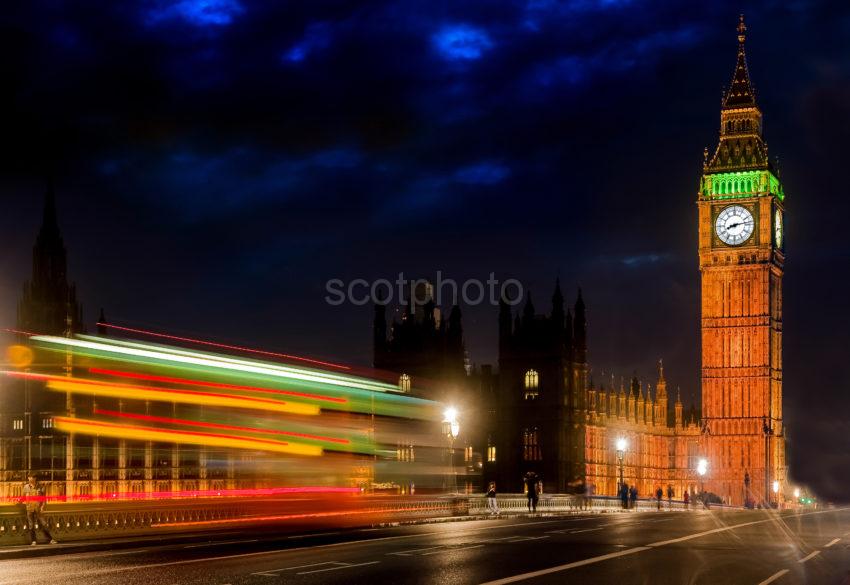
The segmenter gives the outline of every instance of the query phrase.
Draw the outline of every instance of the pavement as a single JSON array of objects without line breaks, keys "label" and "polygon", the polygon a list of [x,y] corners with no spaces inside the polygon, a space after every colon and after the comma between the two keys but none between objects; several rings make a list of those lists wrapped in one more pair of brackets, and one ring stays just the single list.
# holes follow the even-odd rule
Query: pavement
[{"label": "pavement", "polygon": [[191,542],[138,541],[106,550],[81,551],[69,545],[30,547],[36,550],[50,550],[50,556],[14,559],[0,555],[0,585],[23,583],[111,584],[144,585],[237,585],[399,583],[505,585],[509,583],[656,584],[739,584],[756,585],[800,583],[850,585],[850,509],[807,511],[678,511],[526,516],[280,535],[270,528],[211,535],[194,535]]}]

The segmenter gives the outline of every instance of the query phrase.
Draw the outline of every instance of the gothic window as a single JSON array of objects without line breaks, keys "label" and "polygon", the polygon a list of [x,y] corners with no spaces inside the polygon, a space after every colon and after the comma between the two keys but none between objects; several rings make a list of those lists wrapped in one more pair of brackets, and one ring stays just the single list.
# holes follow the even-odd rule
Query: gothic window
[{"label": "gothic window", "polygon": [[524,429],[523,434],[523,461],[541,461],[542,459],[541,451],[539,443],[538,429],[536,427],[529,429]]},{"label": "gothic window", "polygon": [[537,370],[531,369],[525,373],[524,382],[524,398],[527,400],[533,400],[537,398],[539,394],[539,376]]},{"label": "gothic window", "polygon": [[23,419],[13,419],[13,430],[23,430]]},{"label": "gothic window", "polygon": [[464,450],[464,460],[467,464],[468,463],[472,461],[473,453],[473,447],[471,446],[467,446]]},{"label": "gothic window", "polygon": [[43,418],[42,421],[42,428],[45,429],[49,429],[53,428],[53,419],[51,418]]},{"label": "gothic window", "polygon": [[496,461],[496,447],[492,445],[488,445],[487,450],[487,461],[492,463]]},{"label": "gothic window", "polygon": [[400,376],[398,384],[399,390],[402,392],[410,392],[411,388],[411,377],[405,373]]},{"label": "gothic window", "polygon": [[397,460],[405,462],[411,462],[415,461],[414,445],[407,443],[400,443],[397,448]]}]

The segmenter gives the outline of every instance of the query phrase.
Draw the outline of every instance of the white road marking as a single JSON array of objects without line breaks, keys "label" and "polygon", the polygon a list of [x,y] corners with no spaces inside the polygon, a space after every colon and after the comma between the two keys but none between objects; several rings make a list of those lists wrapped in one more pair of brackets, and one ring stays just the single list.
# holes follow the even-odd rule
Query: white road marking
[{"label": "white road marking", "polygon": [[820,554],[821,551],[818,550],[811,553],[805,557],[801,559],[798,560],[798,563],[804,563],[811,559]]},{"label": "white road marking", "polygon": [[598,528],[593,528],[578,530],[574,530],[569,533],[571,534],[575,534],[593,531],[601,530],[604,528],[602,527],[596,527]]},{"label": "white road marking", "polygon": [[828,548],[832,546],[841,540],[840,538],[836,538],[834,539],[825,545],[825,548]]},{"label": "white road marking", "polygon": [[[628,555],[653,549],[659,547],[681,542],[708,535],[727,531],[748,526],[770,522],[775,522],[774,517],[763,520],[748,522],[702,532],[674,539],[654,543],[641,547],[636,547],[617,552],[590,558],[558,566],[483,583],[482,585],[504,585],[551,574]],[[802,516],[837,512],[848,510],[846,508],[835,510],[822,510],[799,515]],[[805,562],[821,551],[817,551],[798,562]]]},{"label": "white road marking", "polygon": [[314,563],[310,564],[284,568],[267,571],[259,572],[252,573],[252,575],[259,575],[277,577],[280,572],[298,569],[325,565],[332,564],[341,564],[334,562],[323,562],[319,563]]},{"label": "white road marking", "polygon": [[787,569],[783,569],[774,574],[758,584],[759,585],[767,585],[775,581],[783,576],[790,571]]},{"label": "white road marking", "polygon": [[417,549],[413,549],[409,550],[390,553],[385,553],[388,555],[405,556],[409,556],[415,553],[432,550],[436,550],[442,547],[432,547]]},{"label": "white road marking", "polygon": [[229,544],[236,544],[256,542],[259,540],[257,539],[250,540],[235,540],[216,542],[212,542],[200,544],[187,545],[183,547],[186,549],[195,548],[199,548]]},{"label": "white road marking", "polygon": [[578,561],[532,572],[487,582],[481,585],[504,585],[551,574],[591,564],[648,550],[651,550],[647,547],[636,547],[629,549]]},{"label": "white road marking", "polygon": [[296,535],[288,536],[287,539],[297,539],[314,537],[341,534],[337,531],[335,532],[316,533],[310,534]]},{"label": "white road marking", "polygon": [[306,571],[297,573],[297,575],[304,575],[323,572],[345,569],[364,566],[377,564],[381,561],[373,561],[369,562],[355,564],[351,564],[345,563],[340,566],[310,571]]},{"label": "white road marking", "polygon": [[436,550],[429,552],[424,553],[420,556],[425,556],[429,555],[438,554],[444,552],[452,552],[479,548],[484,547],[484,544],[473,545],[464,547],[444,548],[441,550]]}]

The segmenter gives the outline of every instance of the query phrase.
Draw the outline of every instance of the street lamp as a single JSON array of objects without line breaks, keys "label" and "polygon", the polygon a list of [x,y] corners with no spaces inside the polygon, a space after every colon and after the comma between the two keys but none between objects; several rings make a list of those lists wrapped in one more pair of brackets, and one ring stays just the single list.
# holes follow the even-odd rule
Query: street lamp
[{"label": "street lamp", "polygon": [[457,483],[453,461],[453,446],[454,440],[459,434],[459,429],[458,412],[456,408],[451,406],[446,408],[443,414],[443,430],[449,440],[450,449],[449,453],[450,461],[450,469],[452,477],[452,481],[455,493],[457,492]]},{"label": "street lamp", "polygon": [[795,488],[793,493],[794,495],[795,500],[798,499],[799,499],[801,493],[800,488]]},{"label": "street lamp", "polygon": [[700,494],[703,501],[703,504],[707,509],[708,505],[704,490],[704,477],[708,470],[708,461],[704,458],[700,458],[697,463],[697,472],[700,477]]},{"label": "street lamp", "polygon": [[623,466],[624,462],[624,455],[625,451],[628,446],[628,442],[625,438],[621,437],[616,440],[617,457],[619,466],[619,481],[618,494],[622,491],[624,484],[624,470]]},{"label": "street lamp", "polygon": [[780,485],[778,480],[774,480],[772,486],[772,487],[777,508],[779,508],[779,500],[778,496]]}]

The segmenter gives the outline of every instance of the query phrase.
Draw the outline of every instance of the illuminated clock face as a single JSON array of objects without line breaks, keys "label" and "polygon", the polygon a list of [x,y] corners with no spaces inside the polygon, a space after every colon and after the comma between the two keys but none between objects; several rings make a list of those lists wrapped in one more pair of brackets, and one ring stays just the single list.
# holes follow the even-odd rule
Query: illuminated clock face
[{"label": "illuminated clock face", "polygon": [[754,229],[754,219],[751,212],[747,209],[739,205],[732,205],[722,210],[718,216],[715,223],[715,229],[717,234],[721,241],[728,245],[734,246],[743,244],[752,236]]},{"label": "illuminated clock face", "polygon": [[781,248],[783,245],[783,219],[781,210],[777,209],[775,213],[774,227],[775,233],[775,243],[777,247]]}]

